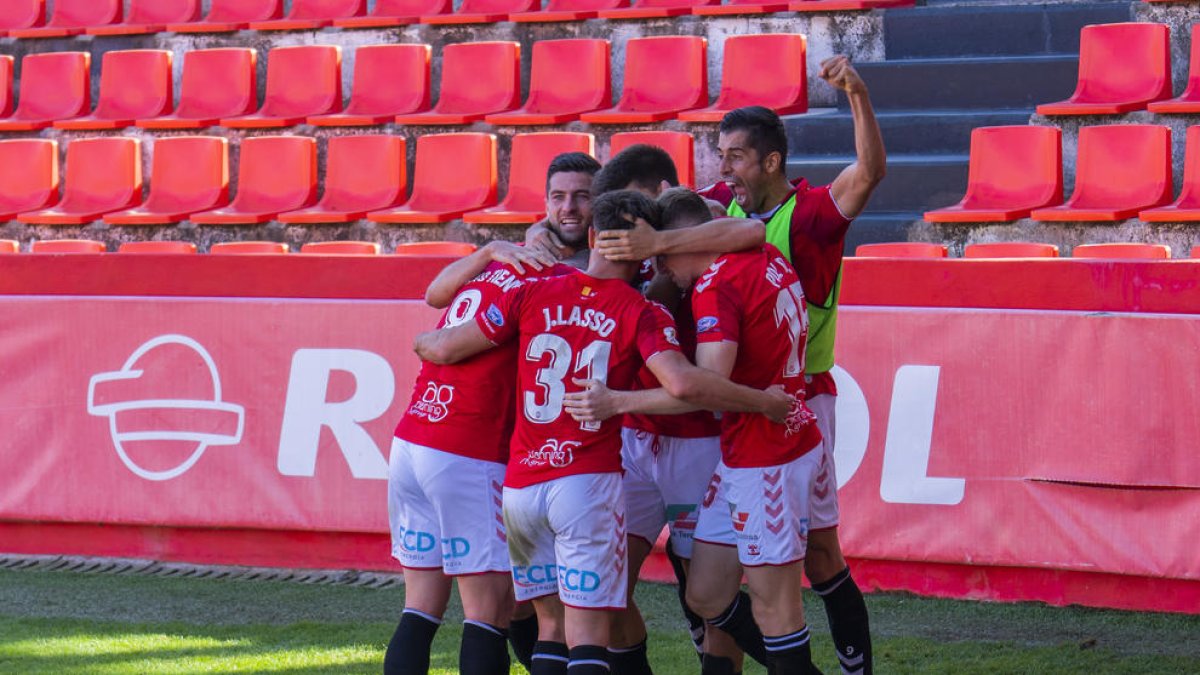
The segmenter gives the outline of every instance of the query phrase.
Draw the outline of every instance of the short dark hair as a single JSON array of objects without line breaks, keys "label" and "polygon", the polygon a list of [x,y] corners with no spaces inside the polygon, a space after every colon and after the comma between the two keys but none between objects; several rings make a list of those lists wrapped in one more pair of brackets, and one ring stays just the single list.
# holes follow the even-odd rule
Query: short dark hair
[{"label": "short dark hair", "polygon": [[598,196],[611,191],[624,189],[632,184],[654,192],[664,179],[670,185],[674,186],[679,184],[677,169],[669,153],[658,147],[645,144],[635,144],[623,150],[611,158],[595,176],[592,187],[593,196]]},{"label": "short dark hair", "polygon": [[657,203],[661,211],[661,218],[664,228],[692,226],[701,223],[707,222],[712,219],[712,213],[705,199],[689,189],[682,187],[673,187],[663,192],[658,199]]},{"label": "short dark hair", "polygon": [[788,153],[788,142],[786,130],[780,117],[770,109],[760,106],[747,106],[730,111],[723,118],[719,127],[719,133],[727,133],[740,130],[746,131],[749,145],[758,153],[760,160],[766,158],[771,152],[779,152],[782,164],[786,164]]},{"label": "short dark hair", "polygon": [[599,162],[590,155],[582,152],[567,152],[555,156],[548,166],[546,180],[546,191],[549,192],[550,179],[557,173],[584,173],[592,177],[602,168]]},{"label": "short dark hair", "polygon": [[661,219],[659,206],[656,202],[640,192],[632,190],[614,190],[597,197],[592,204],[592,227],[598,232],[613,230],[628,230],[634,227],[633,218],[641,218],[656,230],[661,229]]}]

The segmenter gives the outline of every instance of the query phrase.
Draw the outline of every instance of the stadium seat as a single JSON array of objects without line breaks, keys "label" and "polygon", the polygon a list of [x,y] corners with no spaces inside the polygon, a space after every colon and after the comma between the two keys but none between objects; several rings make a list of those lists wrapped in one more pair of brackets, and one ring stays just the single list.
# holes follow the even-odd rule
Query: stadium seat
[{"label": "stadium seat", "polygon": [[107,248],[103,242],[93,240],[77,239],[63,239],[59,240],[40,240],[31,242],[30,253],[76,254],[81,253],[89,254],[106,252]]},{"label": "stadium seat", "polygon": [[770,108],[780,115],[798,114],[807,112],[806,37],[800,34],[731,35],[724,43],[721,90],[715,103],[710,106],[680,113],[678,119],[691,122],[719,122],[728,111],[745,106],[756,105]]},{"label": "stadium seat", "polygon": [[19,242],[14,240],[0,240],[0,254],[14,254],[19,252]]},{"label": "stadium seat", "polygon": [[1171,259],[1171,250],[1169,245],[1144,243],[1102,243],[1076,246],[1072,252],[1072,257],[1079,258],[1112,259]]},{"label": "stadium seat", "polygon": [[1033,126],[998,126],[976,128],[971,133],[968,183],[965,197],[954,206],[924,213],[924,219],[930,222],[1006,222],[1028,217],[1033,209],[1059,205],[1063,199],[1063,181],[1061,132],[1058,128]]},{"label": "stadium seat", "polygon": [[10,221],[21,213],[47,208],[57,202],[59,189],[59,158],[57,142],[49,139],[17,139],[0,141],[0,221]]},{"label": "stadium seat", "polygon": [[1192,248],[1190,252],[1190,258],[1195,259],[1200,258],[1200,244]]},{"label": "stadium seat", "polygon": [[232,203],[228,206],[192,215],[188,220],[200,224],[216,225],[237,224],[257,224],[271,221],[281,213],[308,207],[316,202],[317,178],[316,141],[311,137],[288,136],[264,136],[243,139],[241,146],[237,193]]},{"label": "stadium seat", "polygon": [[282,19],[251,22],[249,27],[253,30],[268,31],[315,30],[332,25],[335,19],[362,16],[366,13],[366,0],[292,0],[291,9],[288,15]]},{"label": "stadium seat", "polygon": [[693,9],[693,14],[704,16],[718,16],[773,13],[777,12],[788,11],[788,2],[764,2],[764,0],[730,0],[726,5],[717,4],[698,6]]},{"label": "stadium seat", "polygon": [[787,10],[800,13],[812,12],[861,11],[894,7],[910,7],[915,4],[914,0],[794,0],[788,4]]},{"label": "stadium seat", "polygon": [[1182,188],[1178,199],[1169,205],[1141,211],[1138,215],[1139,219],[1146,222],[1200,222],[1200,126],[1191,126],[1187,131]]},{"label": "stadium seat", "polygon": [[1159,114],[1172,114],[1195,113],[1200,112],[1200,22],[1192,25],[1189,70],[1188,80],[1184,90],[1180,96],[1167,100],[1153,102],[1148,105],[1149,112]]},{"label": "stadium seat", "polygon": [[444,25],[451,24],[469,24],[492,23],[505,21],[510,14],[530,12],[540,8],[540,0],[463,0],[457,12],[422,16],[421,23],[427,24]]},{"label": "stadium seat", "polygon": [[918,258],[946,258],[948,254],[948,246],[941,244],[914,242],[893,242],[887,243],[864,244],[857,247],[855,253],[855,257]]},{"label": "stadium seat", "polygon": [[144,225],[177,223],[186,220],[192,214],[224,206],[228,203],[229,181],[228,142],[225,138],[197,136],[159,138],[154,144],[149,194],[144,204],[134,208],[105,215],[104,221],[112,225]]},{"label": "stadium seat", "polygon": [[473,253],[478,249],[474,244],[462,242],[426,241],[428,242],[414,242],[397,244],[393,255],[414,257],[421,256],[445,256],[464,257]]},{"label": "stadium seat", "polygon": [[611,105],[610,45],[607,40],[591,39],[538,40],[533,46],[529,93],[524,105],[513,111],[486,115],[485,120],[492,125],[555,125],[577,120],[582,113],[593,111]]},{"label": "stadium seat", "polygon": [[237,241],[216,243],[210,246],[209,253],[223,255],[240,255],[287,254],[290,250],[288,244],[280,242],[254,241]]},{"label": "stadium seat", "polygon": [[202,21],[169,24],[166,30],[181,33],[232,32],[248,28],[250,23],[279,19],[283,12],[283,0],[212,0],[211,8],[206,18]]},{"label": "stadium seat", "polygon": [[1145,109],[1148,103],[1172,98],[1169,31],[1165,24],[1143,23],[1118,23],[1084,26],[1080,35],[1079,73],[1075,93],[1068,100],[1037,106],[1037,113],[1044,115],[1079,115],[1116,114]]},{"label": "stadium seat", "polygon": [[404,202],[407,188],[406,171],[406,144],[404,138],[388,135],[333,136],[328,140],[324,194],[319,203],[313,207],[284,213],[277,218],[281,223],[340,223],[351,222],[364,218],[367,212],[394,207]]},{"label": "stadium seat", "polygon": [[201,17],[201,0],[131,0],[129,15],[124,22],[101,26],[94,26],[87,29],[87,35],[131,35],[153,33],[164,31],[169,24],[194,22]]},{"label": "stadium seat", "polygon": [[423,16],[446,14],[452,10],[452,2],[448,0],[377,0],[371,15],[334,19],[334,26],[341,28],[372,28],[401,26],[419,23]]},{"label": "stadium seat", "polygon": [[94,130],[117,129],[133,126],[138,118],[151,118],[169,114],[173,109],[172,52],[167,50],[108,51],[102,58],[99,97],[95,110],[89,115],[56,121],[55,128],[73,130]]},{"label": "stadium seat", "polygon": [[706,38],[687,36],[667,36],[629,39],[626,45],[623,93],[620,100],[613,108],[584,114],[580,118],[585,122],[596,124],[621,124],[655,122],[675,118],[679,112],[706,106],[708,102]]},{"label": "stadium seat", "polygon": [[430,80],[431,46],[422,44],[389,44],[358,47],[355,54],[354,79],[350,101],[344,112],[308,117],[307,123],[318,126],[359,126],[378,125],[391,122],[396,115],[429,110],[431,97]]},{"label": "stadium seat", "polygon": [[41,26],[45,20],[45,0],[8,0],[0,4],[0,35],[16,29],[25,29]]},{"label": "stadium seat", "polygon": [[222,118],[249,115],[255,111],[257,104],[257,91],[256,54],[253,49],[235,48],[188,51],[184,55],[179,103],[174,112],[165,116],[137,120],[137,127],[153,129],[195,129],[217,125]]},{"label": "stadium seat", "polygon": [[600,18],[609,19],[640,19],[674,17],[691,14],[694,7],[706,5],[719,5],[721,0],[636,0],[632,7],[603,10],[599,14]]},{"label": "stadium seat", "polygon": [[629,0],[549,0],[545,9],[541,10],[536,7],[531,11],[514,13],[509,15],[508,20],[520,23],[538,23],[576,21],[597,18],[600,11],[604,10],[625,8],[629,6]]},{"label": "stadium seat", "polygon": [[110,24],[119,23],[123,15],[123,0],[55,0],[52,15],[44,27],[14,28],[8,31],[9,37],[22,38],[56,38],[73,36],[83,34],[87,28]]},{"label": "stadium seat", "polygon": [[78,139],[69,143],[66,150],[65,187],[61,201],[55,206],[19,214],[17,218],[21,223],[45,225],[79,225],[97,220],[105,214],[139,205],[142,197],[141,145],[139,139],[119,137]]},{"label": "stadium seat", "polygon": [[341,47],[324,45],[305,45],[272,49],[268,55],[266,90],[262,106],[253,114],[237,117],[221,118],[221,126],[233,128],[279,128],[303,123],[308,116],[342,112]]},{"label": "stadium seat", "polygon": [[994,242],[988,243],[969,244],[965,247],[963,257],[972,259],[999,258],[1055,258],[1059,256],[1058,246],[1042,243],[1018,242]]},{"label": "stadium seat", "polygon": [[520,106],[520,48],[517,42],[493,41],[445,45],[442,54],[442,67],[438,101],[431,111],[399,115],[394,118],[397,124],[416,125],[461,125],[483,120],[487,114],[512,110]]},{"label": "stadium seat", "polygon": [[325,241],[323,242],[315,242],[302,245],[300,253],[305,254],[330,255],[378,255],[380,251],[380,245],[374,242],[352,241]]},{"label": "stadium seat", "polygon": [[0,55],[0,100],[0,118],[7,117],[12,114],[14,107],[13,87],[14,73],[14,58],[9,55]]},{"label": "stadium seat", "polygon": [[369,221],[384,223],[441,223],[460,218],[464,213],[492,206],[496,203],[497,189],[496,137],[490,134],[474,133],[450,133],[418,136],[417,141],[412,193],[406,204],[393,209],[378,211],[368,214]]},{"label": "stadium seat", "polygon": [[652,145],[664,149],[674,160],[681,185],[694,187],[694,140],[690,133],[671,131],[644,131],[642,132],[625,132],[613,134],[610,140],[609,159],[631,145],[640,144]]},{"label": "stadium seat", "polygon": [[84,115],[90,112],[91,97],[90,80],[90,54],[86,52],[51,52],[25,55],[22,60],[19,95],[16,109],[11,117],[0,119],[0,131],[26,131],[43,129],[51,126],[55,121]]},{"label": "stadium seat", "polygon": [[1168,204],[1173,196],[1171,130],[1166,126],[1147,125],[1111,125],[1080,128],[1074,192],[1063,206],[1033,210],[1031,217],[1039,221],[1116,221],[1134,217],[1141,211]]},{"label": "stadium seat", "polygon": [[135,241],[121,244],[118,249],[118,253],[129,254],[197,254],[197,247],[194,243],[178,241]]},{"label": "stadium seat", "polygon": [[568,152],[579,152],[594,154],[594,139],[590,134],[566,132],[547,132],[513,135],[510,154],[508,190],[505,199],[497,206],[464,214],[463,221],[472,224],[531,224],[545,217],[546,191],[546,175],[549,164],[557,155]]}]

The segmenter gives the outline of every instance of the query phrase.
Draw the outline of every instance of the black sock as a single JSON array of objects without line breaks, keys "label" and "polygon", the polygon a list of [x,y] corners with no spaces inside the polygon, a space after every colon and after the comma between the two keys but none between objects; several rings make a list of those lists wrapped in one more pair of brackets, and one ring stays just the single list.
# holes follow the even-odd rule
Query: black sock
[{"label": "black sock", "polygon": [[463,626],[463,634],[460,647],[459,672],[464,675],[505,675],[509,672],[510,662],[507,644],[507,631],[481,622],[466,620]]},{"label": "black sock", "polygon": [[705,622],[701,617],[691,610],[686,601],[687,577],[681,558],[674,553],[671,540],[669,538],[665,550],[671,564],[678,583],[677,590],[679,600],[684,616],[688,623],[691,638],[703,665],[703,649]]},{"label": "black sock", "polygon": [[384,675],[424,675],[428,672],[430,664],[430,649],[434,636],[440,625],[439,619],[415,610],[405,609],[386,651],[384,663]]},{"label": "black sock", "polygon": [[593,645],[579,645],[569,650],[569,664],[567,670],[568,675],[608,675],[610,671],[607,651],[604,647]]},{"label": "black sock", "polygon": [[736,675],[739,671],[736,670],[733,660],[727,657],[714,656],[710,654],[703,654],[702,663],[701,675]]},{"label": "black sock", "polygon": [[873,675],[873,665],[868,612],[862,592],[853,581],[848,567],[823,584],[813,584],[813,590],[823,599],[842,674],[847,675]]},{"label": "black sock", "polygon": [[532,671],[532,657],[538,634],[538,623],[536,613],[526,618],[513,620],[510,625],[509,634],[509,641],[516,658],[527,670]]},{"label": "black sock", "polygon": [[613,675],[654,675],[648,660],[647,647],[647,640],[643,641],[633,647],[621,649],[608,648],[608,661]]},{"label": "black sock", "polygon": [[707,621],[709,625],[720,629],[729,634],[740,648],[749,656],[762,665],[767,665],[767,655],[764,647],[762,634],[753,617],[751,607],[751,598],[743,591],[739,591],[733,602],[722,614],[715,618]]},{"label": "black sock", "polygon": [[544,641],[538,640],[535,645],[531,659],[532,665],[530,671],[532,675],[566,675],[569,659],[569,651],[564,643]]},{"label": "black sock", "polygon": [[807,626],[787,635],[770,637],[764,636],[767,653],[767,666],[769,675],[820,675],[820,672],[812,662],[808,627]]}]

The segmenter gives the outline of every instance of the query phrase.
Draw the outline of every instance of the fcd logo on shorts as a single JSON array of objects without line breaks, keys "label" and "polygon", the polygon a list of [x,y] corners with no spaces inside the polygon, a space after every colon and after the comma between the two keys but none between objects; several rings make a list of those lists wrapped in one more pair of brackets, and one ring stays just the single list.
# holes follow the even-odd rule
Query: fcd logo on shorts
[{"label": "fcd logo on shorts", "polygon": [[544,466],[548,465],[555,468],[565,468],[573,462],[573,451],[581,446],[581,441],[559,441],[555,439],[548,439],[538,450],[530,451],[526,457],[522,459],[521,463],[527,466]]}]

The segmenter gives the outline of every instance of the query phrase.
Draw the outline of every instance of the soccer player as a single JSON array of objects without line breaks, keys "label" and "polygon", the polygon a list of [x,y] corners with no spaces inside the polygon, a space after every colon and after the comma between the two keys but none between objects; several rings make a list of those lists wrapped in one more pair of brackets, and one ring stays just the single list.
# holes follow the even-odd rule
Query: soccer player
[{"label": "soccer player", "polygon": [[[415,347],[423,359],[448,364],[519,337],[519,408],[504,491],[504,510],[517,600],[533,599],[539,617],[540,637],[534,656],[534,673],[607,673],[611,610],[623,608],[626,601],[626,547],[624,505],[620,474],[620,423],[578,423],[563,411],[564,399],[585,380],[607,381],[619,388],[629,388],[641,363],[647,364],[667,390],[676,397],[710,409],[757,411],[782,421],[797,402],[781,391],[743,387],[690,364],[679,351],[675,325],[665,310],[647,301],[629,285],[638,269],[638,263],[613,263],[593,253],[586,272],[526,283],[477,315],[475,322],[419,335]],[[598,197],[593,204],[593,232],[632,226],[634,218],[657,224],[656,204],[637,192],[619,191]]]}]

